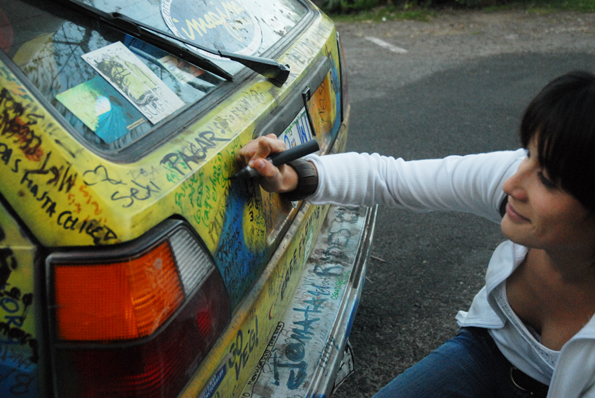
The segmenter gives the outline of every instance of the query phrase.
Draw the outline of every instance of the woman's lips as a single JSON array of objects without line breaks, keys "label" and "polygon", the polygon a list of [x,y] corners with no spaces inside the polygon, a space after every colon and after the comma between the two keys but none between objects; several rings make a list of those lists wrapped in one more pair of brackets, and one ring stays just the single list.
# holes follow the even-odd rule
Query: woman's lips
[{"label": "woman's lips", "polygon": [[517,212],[509,202],[506,207],[506,213],[513,221],[522,222],[530,222],[528,221],[530,220],[525,217],[524,217]]}]

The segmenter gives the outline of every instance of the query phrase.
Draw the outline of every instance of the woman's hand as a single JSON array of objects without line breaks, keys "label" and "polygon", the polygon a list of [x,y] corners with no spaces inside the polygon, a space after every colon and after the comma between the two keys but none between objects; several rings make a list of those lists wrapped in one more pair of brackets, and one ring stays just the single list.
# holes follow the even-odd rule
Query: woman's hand
[{"label": "woman's hand", "polygon": [[286,150],[285,143],[277,138],[275,134],[268,135],[259,137],[251,141],[240,150],[236,158],[240,165],[247,165],[258,171],[261,176],[259,181],[261,185],[266,191],[279,193],[292,191],[297,187],[298,177],[292,167],[285,165],[277,167],[265,159],[272,154]]}]

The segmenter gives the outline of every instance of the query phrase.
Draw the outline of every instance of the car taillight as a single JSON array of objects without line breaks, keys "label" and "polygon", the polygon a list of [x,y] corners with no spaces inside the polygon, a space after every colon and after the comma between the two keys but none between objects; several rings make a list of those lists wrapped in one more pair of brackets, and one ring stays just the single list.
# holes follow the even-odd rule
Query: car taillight
[{"label": "car taillight", "polygon": [[57,330],[59,340],[104,341],[124,339],[134,339],[152,334],[182,303],[184,295],[177,273],[174,259],[168,242],[164,242],[140,257],[112,263],[87,265],[55,264],[54,272]]},{"label": "car taillight", "polygon": [[190,231],[181,222],[168,222],[165,227],[136,243],[112,249],[55,254],[48,258],[53,330],[53,358],[56,393],[58,397],[174,397],[178,395],[231,319],[228,296],[221,277],[210,258]]}]

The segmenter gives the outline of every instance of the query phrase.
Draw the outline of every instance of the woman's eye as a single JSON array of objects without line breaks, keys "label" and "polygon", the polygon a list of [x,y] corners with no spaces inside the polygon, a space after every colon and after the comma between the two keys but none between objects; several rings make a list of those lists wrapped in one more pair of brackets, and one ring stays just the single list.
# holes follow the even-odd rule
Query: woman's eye
[{"label": "woman's eye", "polygon": [[550,180],[540,171],[539,173],[538,171],[538,176],[541,182],[545,187],[550,188],[557,188],[555,184]]}]

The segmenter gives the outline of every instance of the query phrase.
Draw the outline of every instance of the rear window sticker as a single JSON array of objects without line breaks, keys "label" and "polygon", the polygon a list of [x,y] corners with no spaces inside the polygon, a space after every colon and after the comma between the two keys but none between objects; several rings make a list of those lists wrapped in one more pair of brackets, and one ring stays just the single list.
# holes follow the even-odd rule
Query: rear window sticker
[{"label": "rear window sticker", "polygon": [[160,63],[178,80],[183,83],[187,83],[193,80],[205,72],[203,70],[195,66],[177,58],[171,55],[168,55],[158,60]]},{"label": "rear window sticker", "polygon": [[56,98],[88,127],[105,142],[109,144],[122,137],[141,124],[148,121],[136,108],[108,83],[102,77],[98,76],[90,80],[78,85],[56,96]]},{"label": "rear window sticker", "polygon": [[88,63],[116,89],[125,97],[152,123],[157,123],[183,106],[184,102],[170,89],[140,60],[121,42],[116,42],[110,45],[83,55],[82,58]]},{"label": "rear window sticker", "polygon": [[[244,55],[255,55],[262,45],[262,30],[254,14],[239,0],[226,1],[220,0],[205,1],[185,0],[162,0],[161,5],[162,16],[168,27],[174,35],[212,49],[226,51]],[[220,57],[198,50],[203,54],[211,57],[220,59]]]}]

